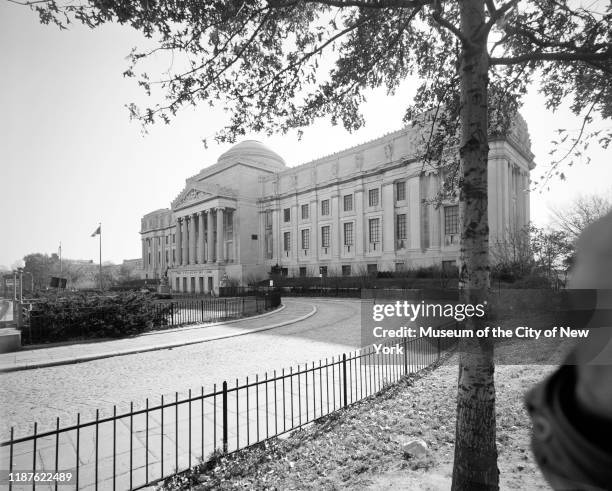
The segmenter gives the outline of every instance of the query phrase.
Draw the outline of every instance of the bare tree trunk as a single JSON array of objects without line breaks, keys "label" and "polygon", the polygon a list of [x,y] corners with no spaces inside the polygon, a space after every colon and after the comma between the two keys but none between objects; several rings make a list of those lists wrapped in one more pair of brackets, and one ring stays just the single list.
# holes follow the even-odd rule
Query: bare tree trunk
[{"label": "bare tree trunk", "polygon": [[[487,183],[488,139],[487,90],[488,82],[488,58],[486,48],[487,37],[482,31],[484,21],[484,0],[460,0],[461,31],[469,42],[463,44],[460,70],[461,88],[461,134],[460,154],[462,170],[462,179],[460,196],[461,236],[461,269],[465,277],[465,286],[461,293],[460,302],[468,304],[482,304],[487,300],[489,285],[488,200]],[[460,340],[456,433],[452,490],[498,490],[499,474],[497,463],[493,345],[489,338],[478,338],[474,337]],[[480,327],[477,318],[467,319],[466,327],[475,331]]]}]

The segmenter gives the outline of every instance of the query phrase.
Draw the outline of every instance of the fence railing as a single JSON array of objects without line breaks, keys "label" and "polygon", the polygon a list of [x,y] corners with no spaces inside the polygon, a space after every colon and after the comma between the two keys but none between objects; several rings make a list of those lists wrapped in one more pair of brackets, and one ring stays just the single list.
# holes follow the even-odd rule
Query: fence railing
[{"label": "fence railing", "polygon": [[[95,419],[85,422],[77,415],[75,424],[61,426],[59,417],[53,430],[39,431],[35,422],[33,434],[18,437],[12,427],[9,440],[0,443],[3,466],[8,471],[70,473],[72,489],[135,489],[149,485],[188,469],[217,451],[230,453],[291,431],[375,394],[407,374],[417,372],[439,360],[441,353],[452,346],[453,341],[419,338],[384,344],[380,353],[372,346],[318,362],[267,373],[263,376],[214,385],[212,391],[189,391],[186,398],[179,398],[178,392],[171,401],[162,396],[157,404],[147,399],[143,407],[136,408],[131,402],[129,411],[119,414],[115,405],[111,414],[103,415],[97,410]],[[8,490],[13,489],[15,483],[8,482]],[[34,490],[37,483],[27,483]]]},{"label": "fence railing", "polygon": [[[146,328],[159,329],[175,327],[189,324],[204,323],[233,319],[264,312],[280,305],[281,298],[279,293],[275,291],[250,297],[230,298],[214,298],[158,300],[149,308],[154,312],[146,311],[139,322],[143,325],[141,331],[145,331],[145,323],[151,324]],[[22,345],[70,339],[82,339],[96,336],[93,331],[101,326],[120,324],[122,320],[115,306],[97,306],[72,308],[68,306],[51,315],[44,311],[36,310],[36,306],[23,305],[21,314]],[[117,331],[123,331],[118,326]]]}]

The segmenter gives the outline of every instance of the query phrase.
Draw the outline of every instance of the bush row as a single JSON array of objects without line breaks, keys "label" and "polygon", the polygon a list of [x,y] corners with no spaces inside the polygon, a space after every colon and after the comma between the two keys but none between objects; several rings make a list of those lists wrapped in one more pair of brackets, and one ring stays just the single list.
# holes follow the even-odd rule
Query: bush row
[{"label": "bush row", "polygon": [[108,295],[72,295],[68,298],[42,298],[31,307],[29,327],[24,331],[22,337],[26,343],[53,342],[73,339],[117,337],[129,336],[166,325],[169,305],[156,304],[151,297],[140,293],[127,292]]}]

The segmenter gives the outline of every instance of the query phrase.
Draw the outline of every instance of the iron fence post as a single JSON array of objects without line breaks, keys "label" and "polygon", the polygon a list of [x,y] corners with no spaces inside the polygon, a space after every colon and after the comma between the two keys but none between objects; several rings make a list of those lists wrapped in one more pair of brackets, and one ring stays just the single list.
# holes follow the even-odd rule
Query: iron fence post
[{"label": "iron fence post", "polygon": [[228,415],[227,392],[227,382],[224,380],[222,388],[223,391],[222,396],[222,407],[223,415],[222,413],[223,429],[222,435],[223,441],[223,453],[228,453]]},{"label": "iron fence post", "polygon": [[204,322],[204,300],[201,300],[201,322]]},{"label": "iron fence post", "polygon": [[439,362],[441,351],[441,342],[440,338],[437,338],[437,359]]},{"label": "iron fence post", "polygon": [[408,353],[407,338],[403,336],[404,360],[404,375],[408,375]]},{"label": "iron fence post", "polygon": [[171,300],[170,305],[170,309],[171,321],[171,325],[174,326],[174,304]]},{"label": "iron fence post", "polygon": [[347,384],[347,373],[346,358],[346,354],[344,353],[342,358],[343,376],[343,407],[347,407],[348,403]]}]

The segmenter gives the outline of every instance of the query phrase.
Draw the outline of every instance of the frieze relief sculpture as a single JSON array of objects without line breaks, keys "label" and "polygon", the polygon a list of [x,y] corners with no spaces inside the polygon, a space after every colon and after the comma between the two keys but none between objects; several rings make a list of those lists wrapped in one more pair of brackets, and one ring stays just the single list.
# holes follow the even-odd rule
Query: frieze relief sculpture
[{"label": "frieze relief sculpture", "polygon": [[389,162],[393,160],[394,145],[393,142],[388,142],[384,147],[385,157],[388,163]]}]

